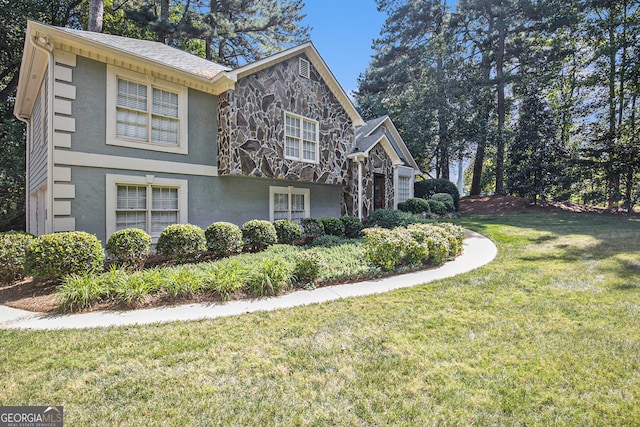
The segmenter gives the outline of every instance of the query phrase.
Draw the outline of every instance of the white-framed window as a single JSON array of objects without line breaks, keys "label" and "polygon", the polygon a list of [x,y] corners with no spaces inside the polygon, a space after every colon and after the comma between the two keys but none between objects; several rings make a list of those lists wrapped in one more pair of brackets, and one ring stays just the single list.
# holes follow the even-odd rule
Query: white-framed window
[{"label": "white-framed window", "polygon": [[187,140],[188,136],[187,125],[187,88],[112,66],[108,66],[107,93],[107,144],[167,152],[184,154],[188,153]]},{"label": "white-framed window", "polygon": [[107,174],[106,179],[106,199],[107,237],[117,230],[128,228],[139,228],[144,230],[152,236],[155,240],[166,226],[177,223],[188,223],[188,181],[175,179],[157,178],[153,175],[135,176]]},{"label": "white-framed window", "polygon": [[319,151],[318,134],[319,136],[319,122],[293,113],[285,112],[285,158],[295,160],[313,163],[318,163]]},{"label": "white-framed window", "polygon": [[300,223],[300,220],[310,216],[310,189],[298,188],[290,186],[286,187],[270,186],[270,220],[273,221],[281,219],[288,219]]},{"label": "white-framed window", "polygon": [[398,181],[398,203],[404,202],[410,198],[410,192],[411,178],[404,176],[399,176]]}]

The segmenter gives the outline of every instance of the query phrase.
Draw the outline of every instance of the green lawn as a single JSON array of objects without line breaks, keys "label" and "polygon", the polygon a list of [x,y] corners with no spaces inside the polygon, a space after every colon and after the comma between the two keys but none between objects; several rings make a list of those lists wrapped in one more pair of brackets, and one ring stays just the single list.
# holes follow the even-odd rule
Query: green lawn
[{"label": "green lawn", "polygon": [[65,405],[65,425],[377,425],[640,425],[640,220],[578,215],[528,216],[472,217],[459,222],[492,238],[500,249],[495,262],[462,276],[390,293],[268,313],[187,323],[79,331],[33,332],[0,330],[0,405]]}]

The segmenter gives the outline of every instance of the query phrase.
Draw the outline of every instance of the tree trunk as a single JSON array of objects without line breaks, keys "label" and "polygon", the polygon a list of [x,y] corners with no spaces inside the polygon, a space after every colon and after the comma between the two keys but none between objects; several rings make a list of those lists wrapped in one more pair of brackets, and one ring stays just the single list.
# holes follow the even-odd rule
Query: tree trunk
[{"label": "tree trunk", "polygon": [[103,29],[104,0],[89,0],[89,10],[88,31],[94,32],[101,33]]},{"label": "tree trunk", "polygon": [[496,50],[496,70],[497,92],[497,109],[498,119],[496,140],[497,138],[496,157],[496,177],[495,190],[496,194],[504,194],[504,162],[505,150],[504,129],[506,109],[505,102],[505,93],[504,64],[505,46],[506,32],[503,13],[501,11],[497,17],[497,26],[498,36]]},{"label": "tree trunk", "polygon": [[[473,169],[472,181],[470,191],[470,195],[480,195],[481,191],[481,181],[484,162],[485,151],[488,135],[488,127],[490,108],[489,94],[481,101],[480,110],[478,114],[479,130],[478,144],[476,150]],[[491,61],[489,54],[485,51],[482,55],[481,65],[484,83],[488,84],[490,75]],[[486,88],[484,92],[489,91]]]}]

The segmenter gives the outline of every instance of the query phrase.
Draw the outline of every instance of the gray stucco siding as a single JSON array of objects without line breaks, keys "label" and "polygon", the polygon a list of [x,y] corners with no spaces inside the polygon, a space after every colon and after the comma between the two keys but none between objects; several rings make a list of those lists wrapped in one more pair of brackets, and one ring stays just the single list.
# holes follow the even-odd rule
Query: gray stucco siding
[{"label": "gray stucco siding", "polygon": [[[241,226],[244,222],[254,219],[269,220],[269,187],[292,185],[296,188],[310,188],[310,216],[315,217],[340,216],[340,202],[342,194],[342,186],[316,184],[234,176],[216,177],[194,176],[154,173],[155,178],[188,180],[188,222],[204,228],[216,221],[227,221]],[[81,167],[73,167],[71,175],[73,179],[71,183],[75,185],[75,198],[71,202],[76,229],[95,234],[105,245],[107,240],[106,231],[106,175],[111,174],[144,177],[145,172]]]},{"label": "gray stucco siding", "polygon": [[188,89],[188,155],[110,145],[106,144],[107,125],[106,120],[107,68],[106,64],[78,56],[72,84],[76,87],[76,97],[72,105],[73,115],[76,119],[76,130],[72,137],[71,150],[76,151],[117,156],[181,162],[217,166],[217,110],[218,100],[216,96],[192,89]]}]

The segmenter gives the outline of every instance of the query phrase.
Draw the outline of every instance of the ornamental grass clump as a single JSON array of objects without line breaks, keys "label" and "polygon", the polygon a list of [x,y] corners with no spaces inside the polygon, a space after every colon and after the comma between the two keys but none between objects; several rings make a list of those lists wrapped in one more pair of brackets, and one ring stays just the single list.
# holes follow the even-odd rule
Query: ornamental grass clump
[{"label": "ornamental grass clump", "polygon": [[208,250],[212,252],[218,257],[227,257],[241,253],[244,245],[242,232],[237,225],[227,222],[213,222],[205,231],[206,243]]},{"label": "ornamental grass clump", "polygon": [[32,235],[21,232],[0,233],[0,281],[9,282],[23,278],[25,271],[25,253],[27,248],[34,238]]},{"label": "ornamental grass clump", "polygon": [[109,238],[105,249],[109,252],[110,257],[114,260],[115,264],[123,268],[133,270],[139,270],[144,266],[145,262],[151,253],[151,248],[152,240],[151,236],[142,229],[134,228],[127,228],[114,232]]},{"label": "ornamental grass clump", "polygon": [[198,259],[202,252],[206,251],[206,238],[203,230],[198,226],[191,224],[173,224],[166,227],[159,236],[156,248],[157,252],[162,255],[175,257],[178,262],[185,262],[194,261]]},{"label": "ornamental grass clump", "polygon": [[27,248],[25,254],[25,268],[27,273],[39,278],[52,279],[58,280],[73,274],[89,274],[97,272],[103,268],[103,263],[105,258],[104,251],[99,240],[93,235],[80,231],[62,232],[42,235],[34,238]]},{"label": "ornamental grass clump", "polygon": [[279,257],[262,259],[252,270],[248,279],[248,292],[252,295],[257,297],[279,295],[291,289],[293,267],[286,259]]}]

